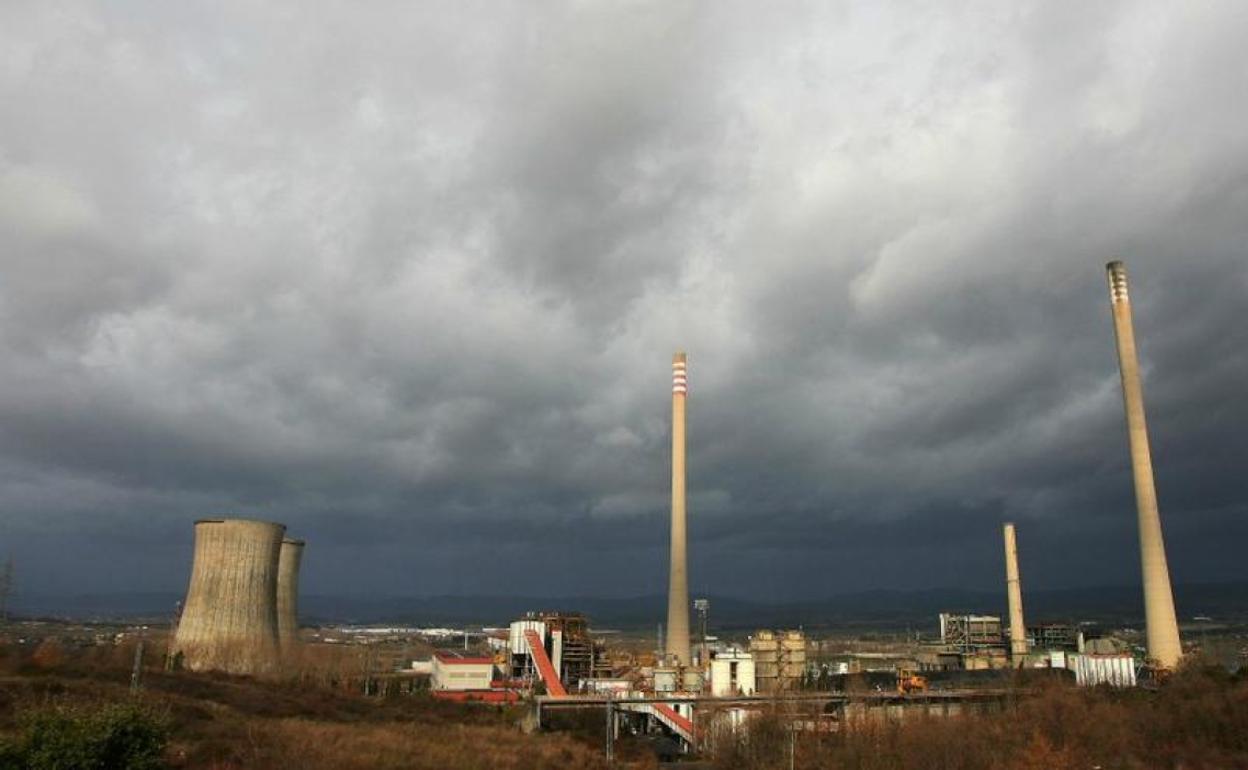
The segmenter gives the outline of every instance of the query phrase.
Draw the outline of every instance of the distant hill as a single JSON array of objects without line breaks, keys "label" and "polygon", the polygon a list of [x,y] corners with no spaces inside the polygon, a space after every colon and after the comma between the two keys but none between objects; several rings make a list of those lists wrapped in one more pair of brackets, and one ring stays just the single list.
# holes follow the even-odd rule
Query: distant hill
[{"label": "distant hill", "polygon": [[[486,596],[384,597],[343,597],[310,595],[301,599],[301,614],[307,621],[343,623],[394,623],[428,625],[502,625],[530,610],[579,611],[589,616],[596,626],[635,629],[652,628],[666,616],[666,596],[652,595],[629,598]],[[877,590],[842,594],[818,600],[795,602],[768,602],[710,595],[712,628],[734,630],[766,627],[894,629],[935,627],[938,612],[951,611],[1005,614],[1004,592],[944,588],[915,591]],[[1023,597],[1029,622],[1056,620],[1132,625],[1142,624],[1142,598],[1139,586],[1113,586],[1089,588],[1027,591]],[[181,595],[168,592],[19,597],[13,608],[16,614],[84,619],[132,619],[166,623]],[[1219,620],[1248,620],[1248,582],[1180,585],[1175,588],[1181,622],[1196,616],[1209,616]]]}]

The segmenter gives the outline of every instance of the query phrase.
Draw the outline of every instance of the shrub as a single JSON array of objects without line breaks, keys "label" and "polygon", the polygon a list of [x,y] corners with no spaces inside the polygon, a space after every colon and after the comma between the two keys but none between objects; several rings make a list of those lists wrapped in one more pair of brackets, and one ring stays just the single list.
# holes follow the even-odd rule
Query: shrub
[{"label": "shrub", "polygon": [[23,768],[30,770],[157,770],[164,766],[162,758],[168,731],[165,720],[140,707],[129,704],[115,704],[90,710],[52,707],[24,715],[20,734],[14,741],[0,748],[0,770]]}]

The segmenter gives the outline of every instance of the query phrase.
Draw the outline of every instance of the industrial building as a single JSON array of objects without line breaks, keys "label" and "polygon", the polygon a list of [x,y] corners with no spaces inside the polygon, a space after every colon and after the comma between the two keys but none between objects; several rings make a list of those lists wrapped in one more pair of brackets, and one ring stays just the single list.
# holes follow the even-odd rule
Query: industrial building
[{"label": "industrial building", "polygon": [[1114,687],[1134,687],[1137,682],[1135,661],[1130,654],[1111,654],[1103,655],[1083,654],[1065,655],[1067,667],[1074,671],[1077,685],[1084,686],[1108,685]]},{"label": "industrial building", "polygon": [[755,664],[751,654],[737,649],[716,653],[710,662],[710,688],[712,696],[753,695],[757,689]]},{"label": "industrial building", "polygon": [[434,691],[489,691],[495,679],[495,669],[493,657],[469,657],[457,656],[447,652],[439,651],[431,658],[430,677],[430,688]]},{"label": "industrial building", "polygon": [[592,640],[587,619],[581,613],[530,612],[522,619],[510,624],[508,641],[510,679],[530,681],[539,676],[528,635],[533,634],[565,687],[574,690],[583,688],[590,679],[610,678],[611,668],[602,645]]},{"label": "industrial building", "polygon": [[1056,651],[1083,652],[1085,644],[1084,633],[1080,628],[1068,623],[1043,623],[1036,625],[1028,626],[1026,630],[1027,642],[1031,649],[1041,651]]},{"label": "industrial building", "polygon": [[962,652],[971,652],[985,649],[1002,647],[1002,625],[1000,616],[948,613],[940,613],[939,617],[941,645]]},{"label": "industrial building", "polygon": [[794,689],[801,683],[806,669],[806,640],[803,632],[794,630],[776,632],[769,630],[759,630],[749,639],[749,652],[752,658],[758,692],[767,693],[783,692]]}]

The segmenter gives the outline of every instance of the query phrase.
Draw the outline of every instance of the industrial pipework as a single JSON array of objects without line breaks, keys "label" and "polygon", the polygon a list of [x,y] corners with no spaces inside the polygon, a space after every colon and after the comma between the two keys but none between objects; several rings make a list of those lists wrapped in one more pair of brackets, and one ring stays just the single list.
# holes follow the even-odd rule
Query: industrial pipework
[{"label": "industrial pipework", "polygon": [[686,353],[678,352],[672,358],[672,467],[670,565],[666,649],[666,657],[680,665],[690,665],[689,601],[687,563],[686,488],[686,403],[688,388]]},{"label": "industrial pipework", "polygon": [[1144,408],[1142,390],[1125,267],[1121,261],[1111,261],[1107,266],[1112,315],[1117,344],[1136,500],[1143,580],[1148,658],[1153,665],[1163,669],[1173,669],[1179,662],[1182,652],[1158,508]]},{"label": "industrial pipework", "polygon": [[279,661],[276,597],[279,552],[285,528],[283,524],[234,519],[196,521],[194,556],[188,593],[171,652],[187,668],[194,671],[215,670],[239,674],[274,673]]}]

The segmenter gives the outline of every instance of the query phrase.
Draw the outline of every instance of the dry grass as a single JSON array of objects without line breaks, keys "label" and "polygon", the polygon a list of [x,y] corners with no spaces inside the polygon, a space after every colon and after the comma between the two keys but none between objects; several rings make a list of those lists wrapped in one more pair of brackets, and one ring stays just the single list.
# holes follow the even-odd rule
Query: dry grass
[{"label": "dry grass", "polygon": [[308,770],[334,770],[338,768],[367,768],[379,770],[462,768],[466,770],[527,770],[531,768],[592,768],[605,767],[599,756],[566,736],[526,736],[514,730],[470,725],[430,725],[415,723],[348,724],[319,722],[297,719],[283,719],[266,723],[253,734],[254,743],[246,747],[240,764],[218,765],[222,767],[296,767]]},{"label": "dry grass", "polygon": [[[262,768],[306,768],[310,770],[386,770],[390,768],[499,768],[506,770],[573,767],[579,770],[602,769],[600,713],[561,717],[569,732],[529,736],[515,729],[518,711],[441,702],[417,695],[370,699],[318,681],[320,676],[278,681],[146,670],[140,700],[171,724],[168,766],[188,770],[246,770]],[[1107,770],[1248,768],[1248,676],[1237,676],[1193,663],[1158,691],[1087,690],[1052,682],[996,713],[910,719],[901,724],[865,719],[836,734],[801,734],[796,742],[795,767],[864,770],[1057,770],[1098,767]],[[16,730],[19,713],[60,703],[88,707],[129,701],[129,666],[134,650],[124,645],[75,651],[49,645],[19,653],[0,645],[0,735]],[[738,741],[724,741],[715,760],[718,767],[747,770],[788,766],[789,737],[782,719],[763,716]],[[654,767],[654,760],[627,750],[627,739],[618,747],[639,767]]]},{"label": "dry grass", "polygon": [[[1194,663],[1157,691],[1134,690],[1080,689],[1066,683],[1050,682],[1000,712],[949,717],[921,717],[904,721],[864,720],[849,725],[839,735],[798,735],[794,767],[864,770],[1069,770],[1138,770],[1161,768],[1192,770],[1219,770],[1248,767],[1248,676],[1232,677],[1223,670]],[[779,757],[787,761],[790,740],[780,719],[766,716],[755,721],[743,739],[725,744],[716,759],[718,767],[744,770],[775,767]]]},{"label": "dry grass", "polygon": [[[172,726],[167,755],[169,767],[190,770],[241,770],[279,768],[386,770],[390,768],[499,768],[506,770],[574,767],[585,770],[605,767],[598,743],[583,743],[567,734],[524,735],[515,727],[518,711],[443,702],[419,695],[371,698],[304,680],[270,681],[221,675],[203,675],[147,669],[138,699]],[[130,701],[128,664],[134,652],[121,647],[70,651],[48,647],[38,656],[0,651],[0,735],[16,731],[21,713],[57,706],[88,708]]]}]

